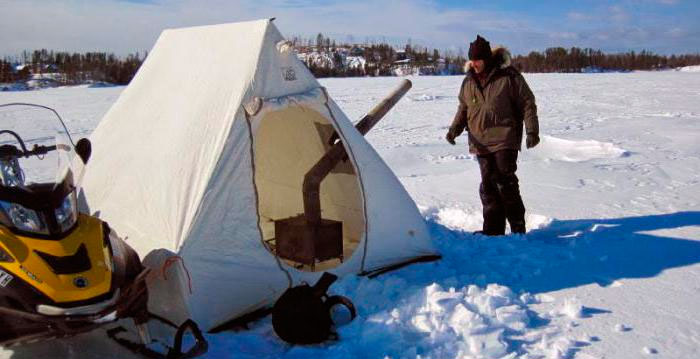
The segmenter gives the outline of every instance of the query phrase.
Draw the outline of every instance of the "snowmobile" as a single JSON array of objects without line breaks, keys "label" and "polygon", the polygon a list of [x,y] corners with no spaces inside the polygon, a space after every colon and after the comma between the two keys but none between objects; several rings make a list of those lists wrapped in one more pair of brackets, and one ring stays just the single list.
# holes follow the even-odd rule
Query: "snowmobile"
[{"label": "snowmobile", "polygon": [[111,230],[107,223],[78,211],[78,196],[82,174],[91,152],[90,141],[84,138],[74,143],[63,121],[56,111],[50,108],[31,104],[0,104],[0,346],[7,347],[83,333],[123,318],[132,318],[138,327],[148,320],[147,305],[148,296],[145,280],[148,271],[142,265],[137,253]]}]

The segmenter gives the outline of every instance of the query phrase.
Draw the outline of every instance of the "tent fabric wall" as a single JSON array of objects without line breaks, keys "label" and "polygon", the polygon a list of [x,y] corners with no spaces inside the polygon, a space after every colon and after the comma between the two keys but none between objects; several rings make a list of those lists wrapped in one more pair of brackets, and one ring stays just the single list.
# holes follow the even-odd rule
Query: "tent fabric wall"
[{"label": "tent fabric wall", "polygon": [[[88,208],[110,223],[142,255],[153,249],[162,248],[177,252],[188,235],[228,137],[235,115],[254,76],[259,53],[267,26],[266,21],[253,22],[164,31],[137,74],[91,135],[94,146],[92,160],[88,165],[83,184],[90,195],[86,196]],[[222,39],[235,39],[222,46]]]},{"label": "tent fabric wall", "polygon": [[224,149],[225,153],[234,156],[235,160],[226,161],[212,179],[212,183],[222,183],[218,186],[212,186],[203,200],[198,221],[189,235],[193,240],[187,241],[180,252],[192,274],[193,292],[189,297],[191,310],[196,321],[204,328],[210,329],[230,319],[270,304],[285,289],[290,285],[288,274],[281,270],[275,257],[270,254],[263,244],[258,225],[257,202],[253,180],[251,143],[247,123],[241,111],[232,128],[231,138]]},{"label": "tent fabric wall", "polygon": [[315,282],[321,274],[298,270],[275,257],[265,246],[259,222],[259,196],[255,182],[255,135],[266,115],[292,107],[303,107],[313,111],[332,124],[346,147],[360,190],[365,221],[356,251],[331,273],[343,275],[377,269],[422,256],[435,254],[425,223],[412,200],[395,176],[287,45],[276,27],[268,20],[164,31],[138,73],[92,134],[93,152],[83,183],[87,208],[105,220],[143,256],[160,247],[181,255],[191,276],[192,292],[181,293],[194,320],[205,330],[270,304],[288,287],[303,282]]}]

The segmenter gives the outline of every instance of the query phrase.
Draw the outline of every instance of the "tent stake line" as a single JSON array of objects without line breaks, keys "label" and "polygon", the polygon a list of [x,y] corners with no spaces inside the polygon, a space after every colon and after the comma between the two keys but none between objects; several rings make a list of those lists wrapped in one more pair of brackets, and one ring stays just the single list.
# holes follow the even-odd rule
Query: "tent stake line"
[{"label": "tent stake line", "polygon": [[429,255],[416,258],[400,263],[372,271],[361,272],[359,275],[362,276],[366,276],[369,278],[375,278],[381,275],[403,268],[412,264],[421,263],[427,263],[437,261],[443,258],[441,255]]}]

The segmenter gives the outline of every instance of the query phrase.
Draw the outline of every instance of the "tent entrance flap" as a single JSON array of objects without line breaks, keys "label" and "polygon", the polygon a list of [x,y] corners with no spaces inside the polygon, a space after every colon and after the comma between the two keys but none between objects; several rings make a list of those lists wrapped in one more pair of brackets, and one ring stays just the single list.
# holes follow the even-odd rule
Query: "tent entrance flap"
[{"label": "tent entrance flap", "polygon": [[303,185],[306,174],[331,148],[330,140],[335,130],[328,118],[317,111],[305,106],[290,106],[278,110],[265,113],[259,121],[254,136],[254,175],[259,197],[258,211],[264,242],[269,250],[289,265],[304,271],[322,271],[335,268],[352,255],[362,239],[365,228],[362,192],[356,170],[350,158],[337,164],[321,184],[320,195],[322,221],[310,228],[304,215],[304,204]]}]

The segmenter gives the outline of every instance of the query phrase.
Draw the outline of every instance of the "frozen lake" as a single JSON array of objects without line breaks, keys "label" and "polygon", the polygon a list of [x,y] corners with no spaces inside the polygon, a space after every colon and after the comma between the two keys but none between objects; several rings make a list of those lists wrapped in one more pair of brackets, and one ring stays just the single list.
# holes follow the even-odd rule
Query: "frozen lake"
[{"label": "frozen lake", "polygon": [[[481,206],[478,194],[480,177],[476,159],[468,154],[464,135],[452,147],[443,138],[454,115],[462,77],[415,77],[413,89],[366,137],[399,178],[423,212],[444,259],[437,263],[416,265],[375,279],[345,278],[331,289],[349,296],[359,308],[360,317],[340,331],[342,341],[316,347],[288,347],[274,336],[268,319],[258,322],[251,331],[211,336],[210,358],[385,358],[641,358],[700,358],[700,205],[700,73],[662,72],[619,74],[525,74],[538,102],[542,142],[537,148],[521,152],[518,173],[528,221],[528,239],[475,237],[468,233],[481,229]],[[28,92],[0,92],[0,103],[29,102],[55,107],[75,135],[87,137],[124,88],[69,87]],[[323,79],[321,83],[351,119],[357,120],[395,87],[400,78]],[[47,357],[82,358],[124,357],[124,352],[101,340],[98,332],[69,340],[38,344],[14,352],[0,349],[0,357],[25,358]]]}]

